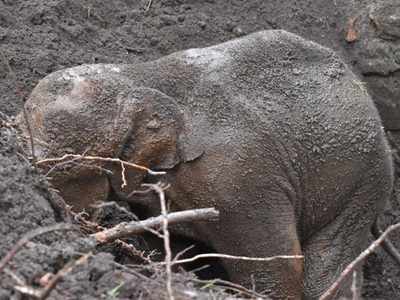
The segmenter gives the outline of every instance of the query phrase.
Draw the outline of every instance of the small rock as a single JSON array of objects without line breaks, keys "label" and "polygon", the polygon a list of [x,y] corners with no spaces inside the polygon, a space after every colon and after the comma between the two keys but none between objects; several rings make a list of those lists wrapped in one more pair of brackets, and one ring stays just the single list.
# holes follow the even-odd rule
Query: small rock
[{"label": "small rock", "polygon": [[235,27],[235,23],[231,21],[228,21],[225,26],[226,26],[226,30],[231,31],[229,32],[233,32],[233,30]]},{"label": "small rock", "polygon": [[293,72],[294,75],[298,75],[302,74],[301,70],[300,70],[296,68],[294,68],[292,72]]},{"label": "small rock", "polygon": [[159,121],[156,119],[151,120],[146,126],[149,129],[159,129],[161,125]]},{"label": "small rock", "polygon": [[237,27],[234,27],[232,31],[235,35],[239,37],[239,36],[243,36],[245,34],[243,30],[240,26],[235,26]]},{"label": "small rock", "polygon": [[156,46],[158,43],[159,45],[160,39],[156,37],[152,37],[150,40],[150,45],[152,46]]},{"label": "small rock", "polygon": [[207,25],[208,24],[204,21],[199,21],[199,23],[198,23],[201,29],[205,29]]},{"label": "small rock", "polygon": [[177,19],[178,21],[178,22],[182,23],[185,19],[185,15],[179,15]]},{"label": "small rock", "polygon": [[161,17],[160,15],[161,24],[165,26],[168,26],[173,25],[177,23],[177,17],[170,15],[162,15]]}]

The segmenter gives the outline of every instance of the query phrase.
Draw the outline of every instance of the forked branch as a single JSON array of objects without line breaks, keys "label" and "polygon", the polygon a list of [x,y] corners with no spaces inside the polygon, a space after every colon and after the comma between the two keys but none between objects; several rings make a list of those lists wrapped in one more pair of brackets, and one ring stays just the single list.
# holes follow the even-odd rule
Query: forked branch
[{"label": "forked branch", "polygon": [[346,267],[337,279],[319,299],[320,300],[325,300],[332,299],[336,294],[344,282],[349,279],[349,277],[363,261],[379,247],[384,241],[391,232],[396,230],[400,228],[400,223],[398,223],[388,227],[381,235],[378,239],[371,243],[369,247],[366,249],[354,260]]},{"label": "forked branch", "polygon": [[[91,237],[95,238],[97,243],[107,243],[121,238],[128,237],[132,235],[136,235],[145,232],[150,228],[160,228],[163,222],[164,216],[160,216],[154,217],[141,221],[134,221],[126,223],[121,223],[111,228],[92,234]],[[216,209],[212,208],[204,208],[202,209],[197,209],[175,212],[167,214],[168,224],[173,224],[185,222],[210,221],[218,219],[219,213]]]}]

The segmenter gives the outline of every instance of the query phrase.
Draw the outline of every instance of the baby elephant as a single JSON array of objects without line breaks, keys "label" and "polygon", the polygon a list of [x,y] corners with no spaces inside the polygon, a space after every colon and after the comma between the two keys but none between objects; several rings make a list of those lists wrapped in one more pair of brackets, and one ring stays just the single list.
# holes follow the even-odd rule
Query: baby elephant
[{"label": "baby elephant", "polygon": [[[319,45],[284,31],[264,31],[208,48],[178,52],[155,61],[134,65],[85,65],[56,72],[41,80],[25,104],[36,145],[36,155],[41,159],[70,153],[114,157],[146,166],[152,169],[168,171],[165,180],[172,184],[167,194],[172,211],[215,206],[221,213],[217,223],[200,223],[191,225],[197,238],[219,252],[240,256],[265,257],[280,255],[304,255],[304,259],[276,260],[269,262],[258,262],[223,260],[223,264],[231,280],[267,293],[272,299],[317,299],[333,282],[340,273],[367,245],[367,237],[372,225],[383,208],[392,188],[392,161],[379,116],[370,98],[356,77],[333,52]],[[98,200],[106,200],[111,191],[126,196],[145,182],[155,180],[142,171],[126,170],[127,186],[122,189],[119,165],[103,164],[101,169],[79,165],[52,173],[53,182],[67,202],[79,210]],[[333,299],[349,292],[345,285]],[[113,171],[111,178],[102,168]]]}]

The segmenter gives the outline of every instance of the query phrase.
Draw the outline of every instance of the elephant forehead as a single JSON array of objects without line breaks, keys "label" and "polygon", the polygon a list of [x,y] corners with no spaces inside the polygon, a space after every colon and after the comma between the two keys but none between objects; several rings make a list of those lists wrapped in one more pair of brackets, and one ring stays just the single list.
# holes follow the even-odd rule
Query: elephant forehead
[{"label": "elephant forehead", "polygon": [[[66,69],[61,71],[60,76],[55,78],[55,80],[67,81],[77,79],[75,78],[80,78],[84,77],[88,75],[98,74],[113,73],[120,73],[121,71],[120,67],[116,65],[111,65],[97,64],[95,65],[83,65],[76,67]],[[58,72],[54,73],[57,74]]]},{"label": "elephant forehead", "polygon": [[89,81],[82,77],[78,76],[71,79],[72,88],[69,93],[65,95],[56,95],[56,98],[52,105],[47,108],[50,110],[57,110],[61,111],[65,110],[69,111],[77,109],[81,107],[83,103],[82,100],[86,99],[90,99],[89,94],[90,85]]},{"label": "elephant forehead", "polygon": [[182,59],[186,64],[191,65],[196,65],[202,67],[204,71],[209,70],[215,69],[223,66],[224,67],[229,66],[232,58],[227,52],[222,49],[211,49],[213,48],[203,49],[196,48],[194,49],[190,49],[185,51],[181,53]]}]

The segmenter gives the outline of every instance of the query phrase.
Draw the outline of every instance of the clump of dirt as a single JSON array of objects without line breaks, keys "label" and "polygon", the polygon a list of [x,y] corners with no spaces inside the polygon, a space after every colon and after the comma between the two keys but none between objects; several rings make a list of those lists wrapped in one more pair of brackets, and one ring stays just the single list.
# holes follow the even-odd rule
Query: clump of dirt
[{"label": "clump of dirt", "polygon": [[[397,47],[400,35],[396,16],[400,14],[400,4],[395,0],[360,0],[354,1],[336,0],[312,1],[276,0],[272,1],[256,0],[203,1],[189,0],[142,0],[138,1],[118,0],[109,1],[93,0],[52,0],[46,1],[0,0],[0,111],[13,116],[21,110],[24,99],[41,78],[56,70],[87,63],[136,63],[154,59],[179,50],[215,44],[259,30],[283,28],[336,50],[363,81],[367,82],[366,88],[374,98],[387,129],[396,130],[400,129],[399,81],[400,69]],[[63,215],[57,215],[52,208],[57,202],[57,196],[52,193],[45,179],[23,158],[14,133],[7,127],[2,126],[0,134],[0,231],[2,238],[0,245],[0,257],[4,255],[21,235],[34,228],[51,224],[62,219]],[[81,241],[77,243],[81,235],[71,232],[66,235],[55,232],[37,239],[18,255],[9,268],[32,284],[36,284],[35,280],[46,272],[56,272],[67,261],[77,256],[76,252],[86,252],[90,247]],[[138,282],[137,277],[114,266],[112,254],[97,254],[89,264],[77,268],[74,274],[54,292],[54,297],[73,298],[78,294],[96,298],[102,297],[125,281]],[[365,299],[397,299],[400,294],[400,279],[398,267],[380,250],[367,263],[365,275]],[[392,203],[383,219],[386,224],[399,220],[400,186],[397,180],[397,188]],[[1,295],[10,296],[14,282],[8,275],[1,274]],[[158,297],[139,289],[124,291],[126,284],[117,289],[121,297],[136,296],[141,293],[150,297]],[[400,135],[393,130],[393,141],[400,141]],[[68,281],[75,289],[66,288]],[[148,290],[157,290],[156,284]]]}]

